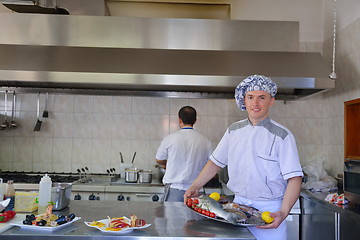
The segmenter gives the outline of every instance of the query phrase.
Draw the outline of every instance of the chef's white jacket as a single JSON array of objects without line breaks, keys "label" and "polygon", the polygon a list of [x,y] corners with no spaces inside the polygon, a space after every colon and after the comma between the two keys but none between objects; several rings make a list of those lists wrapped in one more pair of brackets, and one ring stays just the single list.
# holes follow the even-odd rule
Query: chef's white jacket
[{"label": "chef's white jacket", "polygon": [[210,158],[215,164],[221,167],[228,166],[228,170],[229,180],[227,184],[228,188],[238,196],[254,200],[274,200],[281,199],[284,195],[287,184],[287,179],[298,176],[303,176],[295,140],[293,134],[285,127],[269,118],[267,118],[254,127],[248,119],[236,122],[229,126],[223,137],[214,151]]},{"label": "chef's white jacket", "polygon": [[187,190],[195,179],[196,179],[202,169],[208,160],[212,150],[210,141],[204,136],[192,128],[183,128],[176,132],[169,135],[164,138],[159,147],[156,154],[156,159],[161,160],[167,160],[166,171],[163,180],[163,184],[171,184],[171,188],[182,190]]}]

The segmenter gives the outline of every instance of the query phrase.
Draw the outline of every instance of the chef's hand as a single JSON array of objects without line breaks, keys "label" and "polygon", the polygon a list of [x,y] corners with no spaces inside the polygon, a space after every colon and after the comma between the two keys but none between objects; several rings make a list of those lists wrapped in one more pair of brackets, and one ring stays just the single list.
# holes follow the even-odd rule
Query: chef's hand
[{"label": "chef's hand", "polygon": [[269,223],[271,224],[260,225],[255,228],[264,229],[273,229],[278,227],[284,220],[287,216],[286,214],[280,211],[278,211],[270,214],[270,216],[274,218],[273,222]]},{"label": "chef's hand", "polygon": [[188,198],[197,197],[199,196],[199,190],[201,189],[197,189],[195,188],[190,186],[190,188],[185,192],[184,197],[184,204],[188,203],[187,202],[187,200]]}]

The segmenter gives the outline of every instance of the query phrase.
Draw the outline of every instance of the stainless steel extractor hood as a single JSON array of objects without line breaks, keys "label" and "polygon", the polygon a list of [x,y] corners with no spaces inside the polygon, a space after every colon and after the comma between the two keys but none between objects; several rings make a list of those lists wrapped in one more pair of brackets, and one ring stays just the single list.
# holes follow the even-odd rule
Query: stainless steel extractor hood
[{"label": "stainless steel extractor hood", "polygon": [[279,90],[277,98],[287,100],[296,99],[334,88],[334,81],[328,78],[329,70],[319,53],[309,53],[295,52],[298,47],[298,22],[272,22],[217,20],[130,18],[98,16],[76,16],[29,14],[8,14],[0,14],[0,21],[8,23],[0,25],[0,83],[2,87],[23,89],[31,91],[51,91],[105,94],[181,97],[220,97],[233,98],[234,88],[244,77],[253,74],[263,74],[270,77],[278,84]]},{"label": "stainless steel extractor hood", "polygon": [[105,4],[105,0],[1,0],[1,3],[6,7],[15,12],[20,13],[32,13],[45,14],[82,15],[96,15],[101,16],[108,15],[107,7],[106,9]]}]

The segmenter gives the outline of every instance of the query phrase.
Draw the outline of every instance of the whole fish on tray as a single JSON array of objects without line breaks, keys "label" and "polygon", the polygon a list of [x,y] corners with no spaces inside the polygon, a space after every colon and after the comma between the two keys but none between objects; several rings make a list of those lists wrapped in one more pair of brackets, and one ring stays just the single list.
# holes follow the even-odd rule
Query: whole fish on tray
[{"label": "whole fish on tray", "polygon": [[206,209],[211,212],[215,213],[216,216],[224,219],[229,222],[233,224],[238,225],[238,223],[241,223],[246,221],[247,217],[244,213],[240,212],[235,213],[233,212],[224,210],[221,204],[215,200],[205,195],[202,195],[198,198],[199,202],[197,206],[203,209]]},{"label": "whole fish on tray", "polygon": [[232,202],[228,203],[226,203],[222,205],[223,209],[231,212],[236,213],[240,212],[246,215],[247,219],[245,221],[246,223],[251,224],[257,225],[261,225],[265,224],[265,222],[261,217],[262,212],[257,209],[250,206],[239,204]]},{"label": "whole fish on tray", "polygon": [[[210,197],[206,195],[201,195],[200,197],[193,199],[188,199],[187,206],[191,208],[196,212],[206,217],[219,221],[230,223],[234,225],[241,226],[251,226],[262,225],[266,223],[261,217],[262,212],[255,208],[245,205],[239,204],[232,202],[221,203]],[[209,213],[209,215],[206,214]]]}]

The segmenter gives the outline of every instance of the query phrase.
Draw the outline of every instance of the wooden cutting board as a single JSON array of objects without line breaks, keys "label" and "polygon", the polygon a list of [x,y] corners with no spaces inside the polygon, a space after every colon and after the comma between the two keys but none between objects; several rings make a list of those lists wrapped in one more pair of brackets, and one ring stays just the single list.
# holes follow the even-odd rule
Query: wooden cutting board
[{"label": "wooden cutting board", "polygon": [[0,233],[1,233],[11,228],[12,227],[14,226],[10,225],[10,223],[18,222],[25,219],[25,218],[27,214],[16,214],[16,216],[11,220],[4,223],[0,223]]}]

